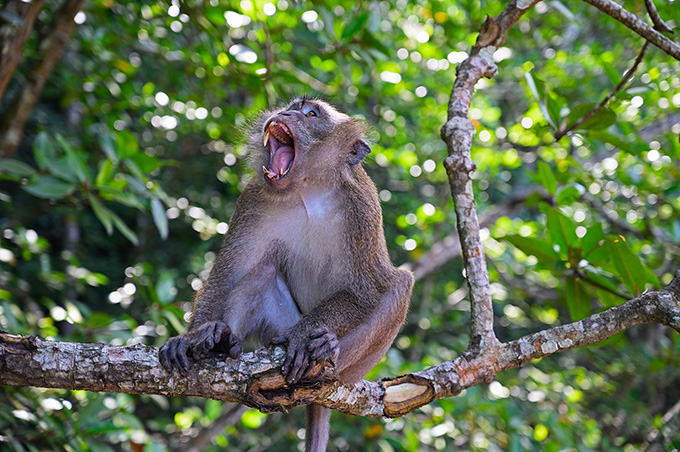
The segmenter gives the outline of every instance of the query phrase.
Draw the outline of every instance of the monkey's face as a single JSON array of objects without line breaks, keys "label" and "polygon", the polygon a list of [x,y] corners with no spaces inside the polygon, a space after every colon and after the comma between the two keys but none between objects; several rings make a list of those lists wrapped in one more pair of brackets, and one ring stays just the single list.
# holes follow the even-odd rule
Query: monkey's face
[{"label": "monkey's face", "polygon": [[283,189],[289,185],[292,179],[302,179],[319,171],[317,167],[319,158],[327,160],[329,156],[323,156],[319,146],[333,131],[339,124],[351,120],[348,116],[339,112],[329,105],[320,101],[305,99],[300,99],[292,102],[288,107],[273,114],[265,121],[263,131],[263,145],[268,158],[266,164],[262,168],[265,179],[272,188]]}]

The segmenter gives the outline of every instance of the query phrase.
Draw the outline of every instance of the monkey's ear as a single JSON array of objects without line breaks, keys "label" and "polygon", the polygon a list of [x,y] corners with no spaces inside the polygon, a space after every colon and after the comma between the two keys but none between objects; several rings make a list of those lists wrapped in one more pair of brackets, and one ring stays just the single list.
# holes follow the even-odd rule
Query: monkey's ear
[{"label": "monkey's ear", "polygon": [[371,150],[369,146],[363,139],[359,139],[353,143],[350,147],[350,153],[347,159],[348,163],[354,165],[359,163]]}]

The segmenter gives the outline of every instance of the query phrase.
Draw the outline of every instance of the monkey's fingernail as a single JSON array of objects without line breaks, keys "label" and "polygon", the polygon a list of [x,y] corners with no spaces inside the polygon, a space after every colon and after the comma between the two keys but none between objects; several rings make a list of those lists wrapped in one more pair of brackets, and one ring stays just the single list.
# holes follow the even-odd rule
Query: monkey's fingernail
[{"label": "monkey's fingernail", "polygon": [[266,130],[264,136],[264,140],[263,145],[266,146],[268,142],[270,135],[270,131],[268,130]]}]

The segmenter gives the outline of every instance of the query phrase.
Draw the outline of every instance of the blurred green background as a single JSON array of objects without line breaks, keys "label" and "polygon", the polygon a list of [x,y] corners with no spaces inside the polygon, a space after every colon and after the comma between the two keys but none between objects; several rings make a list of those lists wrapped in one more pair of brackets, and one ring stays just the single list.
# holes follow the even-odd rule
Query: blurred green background
[{"label": "blurred green background", "polygon": [[[443,163],[447,150],[439,136],[457,66],[467,55],[486,16],[499,14],[504,1],[343,1],[189,0],[185,2],[92,0],[75,16],[76,28],[27,121],[20,146],[0,160],[0,326],[2,330],[68,341],[158,345],[183,331],[192,296],[208,275],[247,173],[240,131],[260,109],[282,104],[299,93],[319,96],[371,124],[372,150],[364,164],[379,189],[392,261],[412,267],[418,276],[408,320],[388,355],[366,378],[374,379],[411,372],[455,358],[468,344],[469,306],[460,257],[445,258],[456,222]],[[652,46],[626,89],[574,133],[555,142],[553,130],[579,118],[616,86],[641,49],[643,40],[612,19],[579,2],[540,2],[511,30],[505,45],[494,53],[500,75],[478,83],[469,114],[478,131],[472,149],[476,201],[481,218],[490,218],[482,232],[494,294],[497,335],[503,341],[581,318],[668,283],[680,265],[680,63]],[[642,325],[589,348],[561,353],[497,375],[497,380],[391,420],[355,417],[333,412],[330,451],[600,451],[677,450],[680,446],[680,337],[660,325]],[[253,451],[301,450],[304,440],[303,409],[288,417],[205,400],[3,387],[0,391],[0,449],[16,451],[185,451],[207,437],[206,450]],[[40,42],[60,4],[47,1],[23,50],[23,60],[0,102],[0,122],[9,118],[13,99],[44,56]],[[656,0],[662,17],[671,25],[680,24],[678,2]],[[639,17],[645,17],[644,3],[628,0],[622,4]],[[438,256],[442,265],[426,267]]]}]

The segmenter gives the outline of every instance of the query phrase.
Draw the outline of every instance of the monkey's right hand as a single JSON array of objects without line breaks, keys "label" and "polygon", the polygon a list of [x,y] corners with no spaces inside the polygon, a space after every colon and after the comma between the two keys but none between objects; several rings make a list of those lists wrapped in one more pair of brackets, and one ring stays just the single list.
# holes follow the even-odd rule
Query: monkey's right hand
[{"label": "monkey's right hand", "polygon": [[228,353],[230,357],[237,358],[243,350],[243,341],[233,333],[226,323],[219,321],[210,321],[183,335],[169,339],[161,348],[159,352],[159,359],[162,366],[170,373],[176,367],[183,375],[189,367],[188,355],[192,356],[194,360],[198,360],[211,352]]}]

